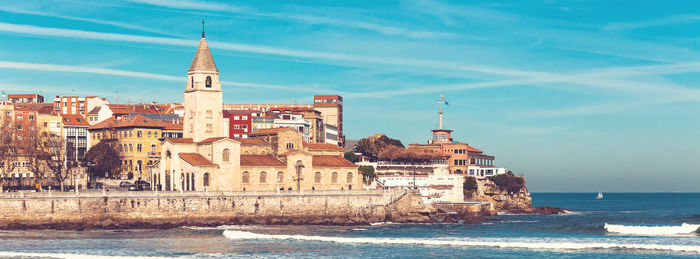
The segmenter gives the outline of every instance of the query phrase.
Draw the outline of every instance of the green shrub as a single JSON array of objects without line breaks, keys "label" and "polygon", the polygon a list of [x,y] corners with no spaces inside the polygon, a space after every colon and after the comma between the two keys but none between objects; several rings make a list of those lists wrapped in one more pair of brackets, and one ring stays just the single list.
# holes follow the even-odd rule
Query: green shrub
[{"label": "green shrub", "polygon": [[348,152],[344,153],[344,158],[351,162],[355,163],[359,160],[357,156],[354,152]]},{"label": "green shrub", "polygon": [[362,173],[363,177],[363,180],[367,178],[368,180],[366,181],[370,182],[376,177],[375,170],[373,166],[361,166],[357,169]]},{"label": "green shrub", "polygon": [[490,177],[488,178],[492,181],[503,190],[505,190],[510,193],[518,192],[524,187],[525,183],[523,178],[516,176],[510,171],[505,174],[501,174],[496,176]]},{"label": "green shrub", "polygon": [[478,188],[477,182],[475,177],[470,177],[470,176],[466,178],[463,184],[463,189],[465,190],[472,191],[476,191]]}]

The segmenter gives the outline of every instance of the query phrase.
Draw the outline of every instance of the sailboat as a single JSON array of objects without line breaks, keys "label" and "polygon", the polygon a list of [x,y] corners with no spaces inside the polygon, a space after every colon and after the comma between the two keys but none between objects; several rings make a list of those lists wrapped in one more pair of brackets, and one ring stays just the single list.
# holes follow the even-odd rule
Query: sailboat
[{"label": "sailboat", "polygon": [[599,200],[604,198],[603,194],[600,190],[600,188],[598,194],[596,198],[597,199]]}]

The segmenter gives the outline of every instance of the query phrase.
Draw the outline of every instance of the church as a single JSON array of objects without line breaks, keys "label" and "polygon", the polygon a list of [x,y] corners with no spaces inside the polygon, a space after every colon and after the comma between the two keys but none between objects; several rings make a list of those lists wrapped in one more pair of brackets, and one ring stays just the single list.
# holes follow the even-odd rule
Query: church
[{"label": "church", "polygon": [[158,173],[154,175],[153,184],[163,191],[220,191],[335,190],[361,190],[363,180],[357,166],[343,157],[343,148],[332,144],[304,143],[303,133],[293,128],[278,128],[258,130],[249,134],[249,138],[241,139],[228,138],[223,118],[222,89],[219,79],[219,72],[209,49],[203,31],[201,40],[188,72],[184,96],[183,138],[166,138],[162,142]]}]

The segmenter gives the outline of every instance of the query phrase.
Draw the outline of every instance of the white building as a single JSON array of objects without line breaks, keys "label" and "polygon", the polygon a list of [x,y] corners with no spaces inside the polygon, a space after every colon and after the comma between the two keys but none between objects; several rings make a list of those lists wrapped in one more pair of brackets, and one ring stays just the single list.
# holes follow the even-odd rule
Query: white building
[{"label": "white building", "polygon": [[274,125],[275,128],[279,128],[290,127],[298,130],[303,133],[303,141],[307,143],[311,143],[312,136],[311,135],[311,123],[305,120],[304,119],[302,114],[275,114]]},{"label": "white building", "polygon": [[327,143],[337,145],[339,144],[340,140],[339,136],[338,127],[327,123],[324,123],[325,141],[324,139],[325,143]]},{"label": "white building", "polygon": [[475,178],[481,179],[487,177],[496,176],[494,175],[504,174],[508,171],[506,168],[484,167],[476,165],[470,165],[467,169],[467,174],[470,176],[477,177]]},{"label": "white building", "polygon": [[377,177],[371,187],[374,188],[399,189],[412,189],[417,188],[426,203],[443,202],[453,203],[464,202],[463,190],[464,176],[456,174],[449,174],[449,167],[444,160],[437,160],[433,163],[427,164],[410,164],[392,163],[384,161],[376,162],[359,162],[358,165],[363,166],[374,166]]}]

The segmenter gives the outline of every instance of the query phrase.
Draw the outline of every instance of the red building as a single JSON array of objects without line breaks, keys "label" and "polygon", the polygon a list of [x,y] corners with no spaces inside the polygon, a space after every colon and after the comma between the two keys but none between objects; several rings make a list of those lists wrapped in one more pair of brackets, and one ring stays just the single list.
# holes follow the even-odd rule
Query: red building
[{"label": "red building", "polygon": [[228,118],[228,129],[230,138],[247,138],[252,131],[252,118],[254,113],[258,113],[258,111],[248,110],[223,110],[223,114],[224,118]]}]

